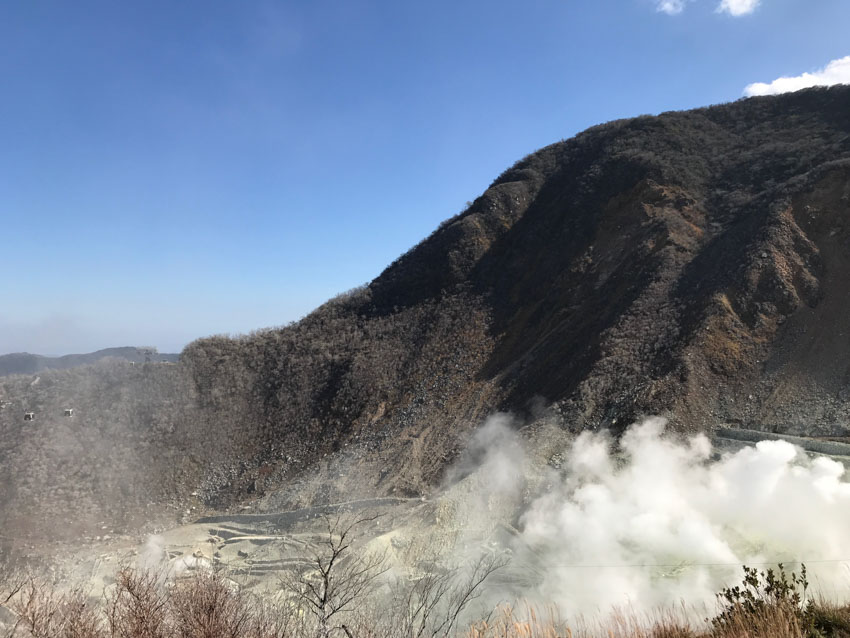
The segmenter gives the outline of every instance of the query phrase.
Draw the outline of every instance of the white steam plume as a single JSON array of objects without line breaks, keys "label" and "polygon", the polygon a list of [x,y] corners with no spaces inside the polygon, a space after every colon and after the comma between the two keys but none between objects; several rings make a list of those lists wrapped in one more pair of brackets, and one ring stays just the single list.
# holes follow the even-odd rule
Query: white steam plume
[{"label": "white steam plume", "polygon": [[148,537],[147,541],[140,551],[137,560],[139,568],[152,571],[157,571],[169,559],[165,547],[163,538],[155,534]]},{"label": "white steam plume", "polygon": [[[724,586],[741,583],[742,564],[765,567],[783,561],[789,570],[799,570],[799,561],[806,562],[813,587],[828,596],[849,583],[847,567],[850,561],[850,483],[843,479],[844,466],[824,457],[809,459],[800,449],[784,441],[765,441],[713,461],[710,442],[703,434],[683,441],[663,436],[665,420],[656,418],[631,427],[619,441],[619,452],[609,435],[584,432],[573,444],[563,471],[549,480],[548,490],[532,500],[521,517],[511,569],[525,590],[511,593],[541,603],[554,602],[566,615],[607,613],[614,606],[642,611],[688,603],[702,619],[714,610],[715,594]],[[509,443],[508,455],[491,450],[484,459],[490,476],[523,476],[523,468],[515,465],[516,442],[500,436],[501,444]],[[509,492],[517,487],[508,481]]]}]

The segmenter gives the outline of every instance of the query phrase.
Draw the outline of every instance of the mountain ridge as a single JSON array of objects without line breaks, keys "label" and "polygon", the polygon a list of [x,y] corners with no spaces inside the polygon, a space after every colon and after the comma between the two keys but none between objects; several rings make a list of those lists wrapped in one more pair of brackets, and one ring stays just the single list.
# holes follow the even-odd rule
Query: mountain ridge
[{"label": "mountain ridge", "polygon": [[142,362],[146,360],[176,362],[180,356],[175,353],[159,353],[156,348],[127,346],[101,349],[90,353],[55,356],[48,356],[23,352],[8,353],[0,356],[0,376],[15,374],[32,374],[46,370],[57,369],[65,369],[76,366],[90,364],[107,357],[113,357]]},{"label": "mountain ridge", "polygon": [[[648,413],[668,416],[674,429],[695,431],[733,424],[800,434],[824,432],[850,418],[850,308],[842,284],[850,278],[850,88],[843,86],[605,123],[525,157],[500,175],[465,211],[447,221],[368,284],[329,301],[302,320],[235,338],[215,336],[192,341],[182,352],[178,366],[120,366],[117,362],[42,376],[42,383],[32,388],[26,378],[0,381],[4,395],[35,403],[46,414],[73,400],[81,406],[74,426],[61,420],[38,426],[65,433],[69,444],[94,468],[70,497],[63,449],[42,449],[35,429],[23,430],[8,411],[0,413],[6,439],[4,524],[34,525],[42,510],[51,516],[70,515],[58,498],[20,517],[22,498],[40,498],[40,486],[62,485],[64,497],[87,505],[87,516],[122,519],[113,498],[151,519],[191,507],[214,510],[246,503],[279,510],[373,495],[419,496],[441,481],[472,429],[497,410],[537,420],[543,414],[567,431],[610,429],[616,432]],[[357,479],[341,481],[333,463],[342,463]],[[30,477],[16,474],[15,467],[37,467]]]}]

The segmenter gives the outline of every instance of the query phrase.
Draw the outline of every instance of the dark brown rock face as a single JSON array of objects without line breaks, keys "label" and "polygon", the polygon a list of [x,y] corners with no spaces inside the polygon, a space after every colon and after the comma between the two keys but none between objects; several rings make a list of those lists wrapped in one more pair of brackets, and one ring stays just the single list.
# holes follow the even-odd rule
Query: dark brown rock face
[{"label": "dark brown rock face", "polygon": [[[542,404],[554,406],[568,427],[620,427],[642,414],[667,413],[682,428],[705,428],[724,421],[778,428],[835,423],[848,417],[850,359],[844,355],[850,316],[845,312],[850,208],[850,88],[837,87],[606,124],[536,152],[509,169],[463,213],[447,222],[363,289],[327,304],[297,325],[230,343],[247,374],[243,396],[255,396],[256,417],[276,436],[315,441],[328,450],[348,440],[376,437],[377,447],[394,449],[396,485],[413,490],[434,479],[456,448],[457,435],[495,409],[527,412]],[[222,343],[202,339],[184,352],[186,362],[197,362]],[[196,378],[216,380],[195,364]]]}]

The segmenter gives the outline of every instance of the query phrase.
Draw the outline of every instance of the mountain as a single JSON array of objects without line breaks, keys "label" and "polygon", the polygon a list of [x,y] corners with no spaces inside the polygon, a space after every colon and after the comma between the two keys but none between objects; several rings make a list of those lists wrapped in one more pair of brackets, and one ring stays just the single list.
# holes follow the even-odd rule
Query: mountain
[{"label": "mountain", "polygon": [[50,357],[27,353],[12,353],[0,356],[0,376],[16,374],[32,374],[46,370],[57,369],[64,369],[93,363],[104,358],[110,357],[140,362],[151,361],[160,361],[177,362],[179,355],[175,354],[158,353],[155,348],[118,347],[99,350],[95,352],[84,354],[73,354],[57,357]]},{"label": "mountain", "polygon": [[[201,338],[183,349],[178,365],[106,363],[41,375],[38,381],[16,376],[0,381],[0,391],[16,408],[0,410],[0,512],[4,529],[31,530],[63,516],[83,529],[189,516],[242,503],[270,509],[327,503],[369,494],[416,496],[439,482],[472,428],[494,411],[510,411],[522,418],[555,420],[566,430],[611,428],[615,433],[641,415],[664,414],[680,430],[694,431],[729,425],[801,434],[841,434],[850,417],[850,251],[850,87],[834,87],[607,123],[535,152],[508,169],[462,213],[448,220],[368,285],[334,298],[297,323],[244,336]],[[20,418],[24,408],[37,413],[29,426]],[[75,407],[74,418],[61,418],[63,407]]]}]

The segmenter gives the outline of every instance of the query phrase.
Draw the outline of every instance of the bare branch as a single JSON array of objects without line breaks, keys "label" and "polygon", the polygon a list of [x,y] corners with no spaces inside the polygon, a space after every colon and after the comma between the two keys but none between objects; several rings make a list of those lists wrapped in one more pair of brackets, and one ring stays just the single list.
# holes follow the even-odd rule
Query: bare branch
[{"label": "bare branch", "polygon": [[378,580],[388,569],[385,565],[386,554],[357,555],[352,551],[354,534],[360,528],[379,519],[377,513],[352,518],[324,516],[326,533],[319,545],[319,549],[309,562],[283,580],[283,587],[312,614],[317,624],[318,637],[325,638],[335,632],[350,632],[336,619],[354,610],[357,604],[364,601],[374,589]]}]

